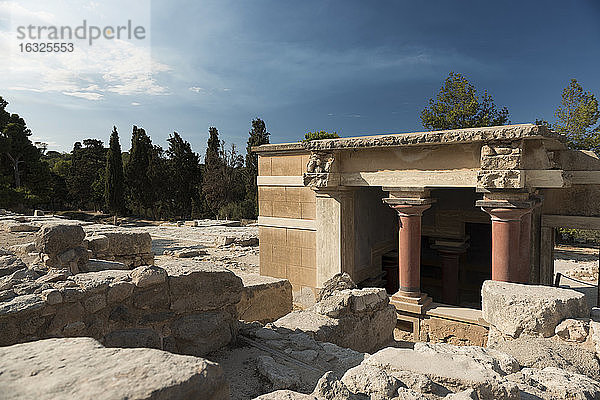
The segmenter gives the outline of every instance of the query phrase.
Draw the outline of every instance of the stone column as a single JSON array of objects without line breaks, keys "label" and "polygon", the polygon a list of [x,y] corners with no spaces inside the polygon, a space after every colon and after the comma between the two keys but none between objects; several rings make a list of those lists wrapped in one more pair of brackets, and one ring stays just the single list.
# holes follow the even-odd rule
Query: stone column
[{"label": "stone column", "polygon": [[521,262],[519,283],[529,283],[530,278],[531,260],[531,236],[532,214],[533,209],[529,209],[521,218],[520,243],[520,254]]},{"label": "stone column", "polygon": [[466,239],[459,241],[445,240],[440,243],[436,242],[432,247],[438,250],[442,263],[442,279],[443,283],[442,290],[442,301],[447,304],[458,304],[459,295],[459,272],[460,256],[465,253],[468,246]]},{"label": "stone column", "polygon": [[[492,217],[492,280],[518,283],[523,282],[524,272],[523,273],[524,263],[523,259],[525,251],[529,254],[529,235],[530,229],[522,228],[522,217],[526,214],[530,214],[531,208],[489,208],[485,207],[482,209]],[[530,266],[527,262],[527,272]]]},{"label": "stone column", "polygon": [[316,283],[317,287],[321,288],[325,282],[337,273],[346,272],[354,278],[354,250],[355,246],[354,211],[354,188],[336,187],[334,188],[323,188],[315,189],[316,197],[316,264],[317,268]]},{"label": "stone column", "polygon": [[417,313],[421,313],[426,305],[431,304],[431,298],[420,292],[421,244],[421,221],[422,213],[430,207],[434,200],[414,195],[416,194],[424,195],[424,192],[394,192],[390,193],[391,197],[384,199],[387,204],[398,212],[399,220],[399,291],[392,296],[392,302],[399,310]]}]

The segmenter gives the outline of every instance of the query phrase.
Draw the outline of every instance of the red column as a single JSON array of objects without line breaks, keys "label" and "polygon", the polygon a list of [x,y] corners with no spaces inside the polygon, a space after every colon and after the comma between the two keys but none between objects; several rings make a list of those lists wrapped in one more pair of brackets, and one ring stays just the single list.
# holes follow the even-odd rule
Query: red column
[{"label": "red column", "polygon": [[519,282],[524,283],[529,283],[530,274],[531,250],[531,235],[532,213],[530,208],[527,213],[525,213],[521,219],[520,244],[520,255],[522,264],[520,269],[521,273]]},{"label": "red column", "polygon": [[[522,272],[523,266],[521,239],[522,231],[521,220],[524,214],[529,213],[532,209],[506,208],[483,208],[492,218],[492,280],[510,282],[522,282],[524,273]],[[527,242],[527,253],[529,250],[529,245]]]},{"label": "red column", "polygon": [[443,281],[442,292],[442,301],[447,304],[458,304],[459,271],[459,262],[460,256],[465,250],[458,252],[454,250],[438,249],[442,263],[442,277]]},{"label": "red column", "polygon": [[420,259],[421,251],[421,217],[423,212],[430,207],[430,203],[423,205],[397,205],[391,206],[398,212],[399,218],[399,290],[398,294],[408,297],[417,298],[421,297],[420,288],[420,269],[421,263]]}]

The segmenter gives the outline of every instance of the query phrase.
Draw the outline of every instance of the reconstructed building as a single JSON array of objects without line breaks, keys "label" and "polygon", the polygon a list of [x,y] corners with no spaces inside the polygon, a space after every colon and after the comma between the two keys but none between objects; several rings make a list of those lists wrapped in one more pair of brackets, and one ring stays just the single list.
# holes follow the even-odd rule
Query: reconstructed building
[{"label": "reconstructed building", "polygon": [[253,149],[259,154],[259,177],[260,272],[264,275],[289,279],[297,296],[311,296],[336,273],[347,272],[358,284],[386,286],[399,313],[409,320],[425,314],[433,302],[479,308],[481,283],[486,279],[552,284],[554,226],[600,229],[600,160],[593,152],[567,150],[564,138],[542,126],[526,124],[505,126],[321,140],[295,143],[262,145]]}]

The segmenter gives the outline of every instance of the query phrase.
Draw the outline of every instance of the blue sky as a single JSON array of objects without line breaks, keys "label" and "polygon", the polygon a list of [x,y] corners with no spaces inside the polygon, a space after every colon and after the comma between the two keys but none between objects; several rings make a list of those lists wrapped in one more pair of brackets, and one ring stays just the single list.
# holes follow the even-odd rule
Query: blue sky
[{"label": "blue sky", "polygon": [[[144,127],[155,143],[164,146],[170,132],[177,131],[199,152],[204,153],[209,126],[216,126],[227,144],[235,143],[240,151],[244,151],[252,117],[263,117],[275,143],[299,140],[307,130],[330,130],[345,136],[422,130],[419,113],[436,93],[450,71],[462,72],[480,89],[487,89],[499,106],[508,106],[512,123],[526,123],[541,117],[551,121],[563,89],[574,76],[588,90],[600,97],[600,1],[472,1],[468,0],[390,1],[269,1],[265,0],[173,1],[128,0],[80,1],[67,0],[27,1],[0,1],[0,69],[0,95],[10,102],[8,109],[25,117],[36,139],[50,143],[50,149],[69,151],[73,142],[91,137],[107,141],[113,125],[118,127],[123,148],[128,150],[132,124]],[[23,24],[80,24],[83,19],[100,26],[124,24],[129,19],[148,28],[145,40],[100,40],[91,47],[83,41],[75,41],[76,51],[69,54],[21,54],[17,49],[16,26]]]}]

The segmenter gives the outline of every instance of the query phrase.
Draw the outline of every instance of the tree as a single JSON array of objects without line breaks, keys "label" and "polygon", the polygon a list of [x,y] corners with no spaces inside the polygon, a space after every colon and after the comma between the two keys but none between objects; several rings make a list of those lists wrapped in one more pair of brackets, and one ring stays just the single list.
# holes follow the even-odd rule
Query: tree
[{"label": "tree", "polygon": [[113,125],[113,130],[110,137],[109,148],[106,159],[105,182],[105,190],[104,194],[107,209],[113,214],[117,216],[124,211],[125,204],[124,195],[124,177],[122,155],[117,128]]},{"label": "tree", "polygon": [[203,196],[204,196],[207,208],[211,217],[217,217],[219,209],[225,204],[226,198],[226,188],[223,184],[224,154],[223,145],[220,141],[218,131],[216,127],[209,127],[209,134],[208,145],[204,161],[204,167],[202,189]]},{"label": "tree", "polygon": [[191,218],[192,214],[193,205],[199,203],[199,190],[202,180],[199,164],[199,156],[192,149],[190,143],[182,139],[179,133],[175,132],[167,139],[169,146],[166,152],[167,155],[171,181],[170,188],[170,196],[173,202],[175,216],[181,218]]},{"label": "tree", "polygon": [[556,121],[553,128],[559,133],[563,134],[567,137],[570,147],[576,149],[600,151],[600,126],[593,128],[592,126],[598,121],[600,114],[598,101],[592,93],[584,91],[582,87],[575,79],[571,79],[569,86],[563,90],[561,104],[557,109],[555,113]]},{"label": "tree", "polygon": [[107,151],[102,141],[97,139],[84,139],[83,145],[79,142],[75,142],[71,156],[71,163],[67,179],[67,183],[70,197],[75,208],[84,209],[92,209],[97,210],[103,208],[105,202],[104,199],[106,156]]},{"label": "tree", "polygon": [[25,205],[32,206],[47,202],[50,196],[50,172],[48,167],[41,159],[43,152],[39,149],[44,149],[44,145],[40,144],[40,148],[36,147],[30,140],[31,132],[24,120],[17,114],[11,114],[6,111],[7,102],[0,96],[0,189],[2,193],[2,205],[6,207],[13,206],[22,209]]},{"label": "tree", "polygon": [[151,180],[149,176],[149,167],[153,149],[152,141],[143,128],[138,128],[137,126],[133,126],[130,155],[126,168],[126,181],[128,192],[129,206],[133,212],[143,216],[147,216],[154,203],[154,197],[152,191]]},{"label": "tree", "polygon": [[420,113],[423,126],[430,130],[440,130],[490,126],[503,125],[509,123],[509,113],[507,108],[497,109],[492,97],[485,91],[480,99],[475,88],[461,73],[450,73],[435,99],[429,99],[429,105]]},{"label": "tree", "polygon": [[252,127],[249,133],[249,137],[247,142],[245,166],[246,205],[245,203],[244,208],[245,210],[244,215],[247,218],[255,219],[258,215],[258,189],[256,180],[258,175],[258,155],[252,152],[252,147],[270,143],[269,142],[270,133],[267,131],[265,123],[261,118],[252,119]]},{"label": "tree", "polygon": [[315,140],[339,138],[339,136],[336,132],[316,131],[314,132],[307,132],[303,141],[305,142]]}]

